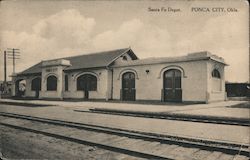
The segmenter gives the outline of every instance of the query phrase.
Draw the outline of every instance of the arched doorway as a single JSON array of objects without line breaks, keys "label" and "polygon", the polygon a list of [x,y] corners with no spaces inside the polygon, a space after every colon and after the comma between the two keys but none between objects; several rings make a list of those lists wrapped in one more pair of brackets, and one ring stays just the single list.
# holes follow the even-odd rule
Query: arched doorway
[{"label": "arched doorway", "polygon": [[15,96],[18,97],[24,97],[25,96],[26,86],[26,80],[22,79],[20,79],[16,81],[15,84],[15,94],[16,92]]},{"label": "arched doorway", "polygon": [[34,78],[31,83],[31,90],[34,91],[35,91],[35,98],[39,98],[39,91],[41,91],[41,78],[39,77],[35,78]]},{"label": "arched doorway", "polygon": [[84,99],[89,99],[89,91],[96,91],[97,89],[97,77],[93,75],[89,74],[85,74],[80,76],[77,78],[77,90],[80,91],[84,91]]},{"label": "arched doorway", "polygon": [[122,100],[127,101],[135,101],[136,94],[135,83],[135,74],[132,72],[127,72],[122,75],[122,96],[121,94]]},{"label": "arched doorway", "polygon": [[172,69],[165,71],[163,77],[163,83],[164,97],[164,101],[173,102],[180,102],[182,101],[182,97],[181,80],[181,71],[180,71],[176,69]]}]

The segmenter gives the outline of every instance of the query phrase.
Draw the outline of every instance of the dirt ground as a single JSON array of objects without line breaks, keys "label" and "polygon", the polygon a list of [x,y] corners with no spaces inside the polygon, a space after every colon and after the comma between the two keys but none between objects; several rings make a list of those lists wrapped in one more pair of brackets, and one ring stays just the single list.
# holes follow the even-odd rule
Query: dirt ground
[{"label": "dirt ground", "polygon": [[40,134],[36,134],[6,127],[0,126],[1,141],[0,146],[0,150],[4,158],[11,159],[65,159],[69,160],[78,159],[91,160],[95,159],[106,160],[127,160],[138,159],[137,157],[133,157],[118,153],[113,152],[98,148],[81,144],[76,143],[54,138],[46,136]]}]

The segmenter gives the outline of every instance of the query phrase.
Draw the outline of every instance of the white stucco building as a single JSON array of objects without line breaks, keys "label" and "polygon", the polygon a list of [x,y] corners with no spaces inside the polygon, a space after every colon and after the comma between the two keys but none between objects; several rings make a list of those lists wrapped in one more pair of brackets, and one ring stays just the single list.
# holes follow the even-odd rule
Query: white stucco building
[{"label": "white stucco building", "polygon": [[34,97],[42,99],[46,99],[50,98],[59,99],[75,98],[80,99],[99,99],[110,100],[137,101],[141,100],[146,101],[159,101],[182,102],[208,102],[225,100],[226,96],[225,90],[224,69],[226,65],[223,59],[206,51],[188,54],[186,56],[139,59],[130,48],[95,53],[44,61],[40,62],[18,74],[13,77],[13,96],[19,96],[19,82],[25,80],[26,82],[26,90],[23,97]]}]

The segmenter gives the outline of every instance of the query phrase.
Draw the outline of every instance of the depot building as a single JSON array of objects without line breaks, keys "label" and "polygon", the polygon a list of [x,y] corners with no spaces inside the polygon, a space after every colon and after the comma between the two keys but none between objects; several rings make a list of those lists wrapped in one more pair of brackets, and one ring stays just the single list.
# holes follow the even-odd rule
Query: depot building
[{"label": "depot building", "polygon": [[[76,99],[91,100],[95,99],[110,100],[133,101],[155,101],[178,102],[201,102],[206,103],[214,101],[220,101],[225,100],[226,96],[225,91],[224,68],[226,64],[223,59],[206,51],[188,54],[185,56],[139,59],[130,47],[129,48],[115,50],[95,53],[43,61],[13,76],[12,81],[12,85],[13,96],[30,97],[42,99]],[[25,91],[22,87],[25,86]]]}]

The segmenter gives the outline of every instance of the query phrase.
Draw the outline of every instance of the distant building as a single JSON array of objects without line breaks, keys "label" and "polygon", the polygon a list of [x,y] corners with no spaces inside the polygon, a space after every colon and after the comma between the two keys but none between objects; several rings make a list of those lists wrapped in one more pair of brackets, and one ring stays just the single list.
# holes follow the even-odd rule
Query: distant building
[{"label": "distant building", "polygon": [[227,82],[226,84],[226,88],[227,96],[230,97],[250,97],[250,84],[248,83],[233,83]]},{"label": "distant building", "polygon": [[10,97],[11,95],[12,82],[11,81],[3,82],[5,81],[0,81],[0,94],[2,98],[5,97]]},{"label": "distant building", "polygon": [[13,96],[19,95],[19,82],[24,80],[26,81],[25,94],[26,97],[36,97],[42,99],[52,98],[61,99],[69,98],[88,99],[97,99],[129,101],[143,100],[158,101],[183,102],[202,102],[221,101],[226,99],[224,72],[224,68],[226,65],[223,59],[206,51],[189,54],[185,56],[175,57],[151,58],[139,60],[133,51],[129,48],[121,49],[96,53],[43,61],[14,76],[13,79]]}]

